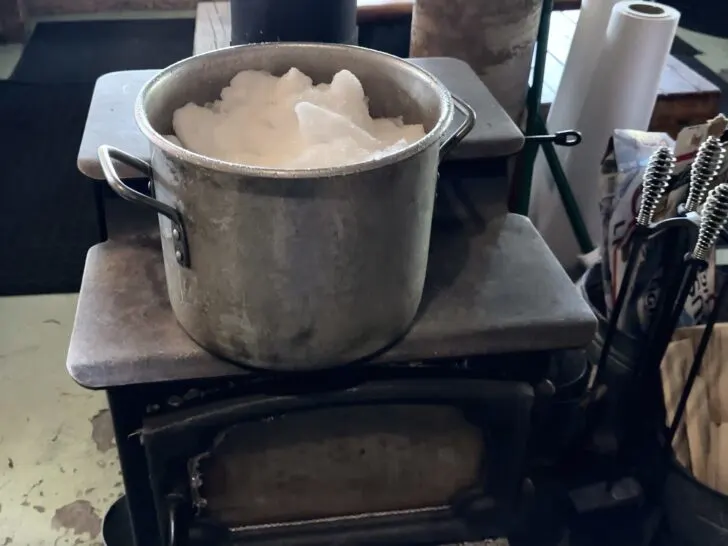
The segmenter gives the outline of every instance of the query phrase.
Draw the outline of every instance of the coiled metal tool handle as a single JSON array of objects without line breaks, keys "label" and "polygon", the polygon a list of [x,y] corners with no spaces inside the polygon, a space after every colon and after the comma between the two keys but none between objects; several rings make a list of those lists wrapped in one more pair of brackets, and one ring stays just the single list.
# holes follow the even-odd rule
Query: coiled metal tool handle
[{"label": "coiled metal tool handle", "polygon": [[657,149],[650,158],[647,167],[643,176],[643,184],[642,197],[639,212],[636,221],[638,225],[645,227],[649,226],[652,222],[659,203],[666,191],[669,185],[670,179],[673,173],[676,161],[675,155],[669,147],[664,146]]},{"label": "coiled metal tool handle", "polygon": [[686,211],[696,211],[706,198],[709,188],[719,171],[724,161],[725,155],[725,144],[717,137],[709,136],[701,145],[691,168],[690,183],[688,196],[685,206]]},{"label": "coiled metal tool handle", "polygon": [[709,192],[703,210],[701,224],[697,242],[694,250],[692,254],[694,258],[708,262],[710,253],[715,246],[722,231],[728,222],[728,184],[724,183],[718,185]]}]

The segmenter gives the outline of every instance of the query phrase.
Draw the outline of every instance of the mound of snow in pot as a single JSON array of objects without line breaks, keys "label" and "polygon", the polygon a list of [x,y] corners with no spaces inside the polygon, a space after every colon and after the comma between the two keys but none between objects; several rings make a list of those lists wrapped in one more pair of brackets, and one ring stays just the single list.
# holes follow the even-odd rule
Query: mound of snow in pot
[{"label": "mound of snow in pot", "polygon": [[244,71],[236,75],[215,102],[202,106],[190,103],[175,111],[173,117],[174,132],[182,146],[199,154],[234,163],[270,168],[289,169],[323,168],[355,164],[393,153],[422,138],[425,133],[422,125],[405,125],[401,118],[372,118],[369,113],[368,100],[358,79],[346,69],[336,74],[331,83],[314,85],[312,79],[293,67],[281,78],[262,71]]}]

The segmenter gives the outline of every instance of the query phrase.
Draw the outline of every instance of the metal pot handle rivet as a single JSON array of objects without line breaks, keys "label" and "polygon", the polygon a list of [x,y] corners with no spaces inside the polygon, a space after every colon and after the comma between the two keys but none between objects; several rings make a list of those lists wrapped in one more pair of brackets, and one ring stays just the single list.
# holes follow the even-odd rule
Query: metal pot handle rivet
[{"label": "metal pot handle rivet", "polygon": [[174,208],[151,197],[145,195],[131,188],[122,181],[117,172],[113,161],[117,161],[138,171],[149,178],[151,188],[152,168],[148,163],[130,154],[111,146],[103,145],[98,148],[98,156],[102,170],[109,185],[114,192],[124,199],[150,208],[168,218],[171,222],[175,258],[182,267],[190,267],[189,252],[186,233],[183,224],[181,214]]},{"label": "metal pot handle rivet", "polygon": [[464,101],[455,95],[451,95],[454,107],[466,117],[456,131],[441,143],[440,147],[439,160],[441,163],[447,155],[470,133],[474,126],[476,121],[476,114],[472,107]]}]

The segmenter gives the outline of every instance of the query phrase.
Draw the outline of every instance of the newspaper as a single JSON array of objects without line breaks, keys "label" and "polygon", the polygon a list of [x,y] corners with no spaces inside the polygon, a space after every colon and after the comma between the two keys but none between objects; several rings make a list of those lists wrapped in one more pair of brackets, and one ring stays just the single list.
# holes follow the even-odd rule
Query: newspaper
[{"label": "newspaper", "polygon": [[[604,196],[600,205],[603,229],[603,239],[601,243],[603,280],[606,307],[609,315],[622,283],[641,200],[642,178],[651,154],[660,146],[669,146],[675,150],[678,162],[666,196],[656,212],[655,221],[676,216],[678,204],[684,202],[687,196],[690,165],[699,146],[706,136],[719,129],[709,123],[681,130],[676,143],[668,134],[625,130],[615,130],[608,156],[603,163],[601,183]],[[652,239],[642,247],[626,301],[618,323],[619,330],[637,337],[645,332],[650,322],[668,271],[674,271],[675,266],[694,242],[666,233]],[[707,270],[699,274],[680,318],[679,326],[688,326],[703,322],[712,307],[715,290],[715,268],[713,256]],[[725,177],[725,170],[716,181]]]}]

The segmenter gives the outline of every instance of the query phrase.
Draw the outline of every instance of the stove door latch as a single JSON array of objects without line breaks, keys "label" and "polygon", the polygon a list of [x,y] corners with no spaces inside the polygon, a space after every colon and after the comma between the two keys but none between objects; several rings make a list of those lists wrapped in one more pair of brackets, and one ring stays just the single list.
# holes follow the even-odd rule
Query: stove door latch
[{"label": "stove door latch", "polygon": [[185,514],[185,500],[183,496],[179,494],[172,494],[167,497],[168,514],[167,531],[167,546],[182,546],[184,543],[183,536],[188,535],[188,529],[185,528],[189,522],[189,514]]}]

